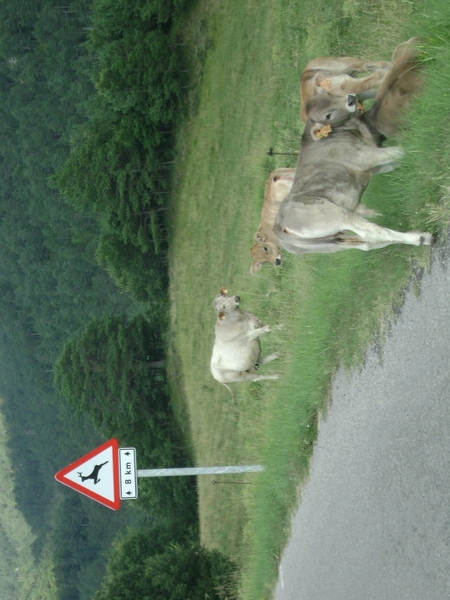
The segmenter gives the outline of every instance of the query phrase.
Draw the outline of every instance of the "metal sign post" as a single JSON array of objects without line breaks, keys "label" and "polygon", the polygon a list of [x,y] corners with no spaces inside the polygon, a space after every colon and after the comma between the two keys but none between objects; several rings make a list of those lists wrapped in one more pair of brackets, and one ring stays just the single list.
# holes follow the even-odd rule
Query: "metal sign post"
[{"label": "metal sign post", "polygon": [[216,474],[231,474],[249,472],[259,472],[264,470],[264,467],[260,465],[250,465],[248,466],[231,466],[209,467],[161,469],[139,470],[137,472],[138,477],[149,477],[172,476],[201,475]]},{"label": "metal sign post", "polygon": [[138,495],[138,477],[147,477],[191,476],[206,475],[231,474],[263,471],[265,467],[258,465],[228,466],[137,470],[136,465],[136,448],[119,448],[117,439],[112,439],[97,448],[63,469],[54,476],[56,480],[114,510],[120,509],[120,500],[136,499]]}]

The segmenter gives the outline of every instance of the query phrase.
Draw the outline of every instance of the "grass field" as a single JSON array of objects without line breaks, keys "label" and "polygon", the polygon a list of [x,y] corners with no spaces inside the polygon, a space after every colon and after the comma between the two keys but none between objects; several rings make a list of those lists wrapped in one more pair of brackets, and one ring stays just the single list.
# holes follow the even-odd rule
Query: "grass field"
[{"label": "grass field", "polygon": [[[374,336],[384,339],[393,307],[401,304],[405,288],[430,263],[429,249],[395,246],[367,253],[354,250],[333,255],[285,256],[282,267],[265,266],[257,276],[251,276],[249,250],[258,225],[265,178],[275,167],[295,165],[293,157],[267,157],[267,149],[293,153],[298,150],[300,132],[298,79],[307,61],[319,55],[356,55],[375,60],[388,60],[396,45],[414,35],[423,35],[427,75],[426,91],[413,107],[408,127],[399,140],[407,154],[399,170],[373,178],[363,202],[385,215],[377,222],[398,230],[423,229],[444,236],[449,224],[449,172],[450,144],[447,133],[450,74],[450,7],[445,0],[412,1],[316,0],[207,0],[198,2],[185,25],[184,35],[198,61],[194,66],[198,85],[190,100],[190,115],[177,145],[180,159],[170,230],[171,321],[169,364],[174,405],[198,465],[262,463],[267,471],[257,475],[235,477],[235,484],[212,485],[208,476],[198,481],[201,542],[229,554],[236,562],[236,592],[244,599],[270,598],[280,554],[289,533],[290,515],[298,500],[298,487],[305,478],[316,434],[319,411],[326,410],[332,376],[338,364],[357,365]],[[261,368],[267,373],[278,372],[282,379],[234,386],[235,402],[231,401],[228,391],[213,380],[208,369],[216,319],[211,303],[221,286],[242,297],[242,307],[258,315],[264,323],[285,325],[262,339],[263,355],[281,349],[282,358]],[[215,479],[230,482],[233,477]]]}]

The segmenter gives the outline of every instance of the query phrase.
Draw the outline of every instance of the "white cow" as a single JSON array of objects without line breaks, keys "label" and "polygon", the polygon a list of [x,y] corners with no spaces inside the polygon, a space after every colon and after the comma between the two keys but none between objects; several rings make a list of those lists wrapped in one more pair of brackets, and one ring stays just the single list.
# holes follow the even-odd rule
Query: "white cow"
[{"label": "white cow", "polygon": [[261,375],[255,372],[256,367],[278,358],[279,351],[263,358],[260,357],[260,336],[272,330],[268,325],[263,326],[260,320],[255,315],[240,308],[240,296],[227,296],[227,291],[221,288],[220,293],[214,299],[213,306],[217,314],[217,319],[215,327],[215,340],[210,365],[211,373],[216,380],[224,385],[233,394],[227,383],[247,381],[255,381],[267,379],[278,379],[280,375]]}]

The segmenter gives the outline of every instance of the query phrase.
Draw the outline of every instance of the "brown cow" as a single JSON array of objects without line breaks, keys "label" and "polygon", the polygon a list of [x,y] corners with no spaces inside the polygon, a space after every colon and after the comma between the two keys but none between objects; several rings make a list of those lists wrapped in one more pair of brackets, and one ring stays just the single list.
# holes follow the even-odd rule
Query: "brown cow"
[{"label": "brown cow", "polygon": [[[300,116],[303,121],[307,121],[306,106],[308,99],[318,94],[327,93],[344,96],[350,93],[360,95],[360,99],[375,97],[376,89],[381,83],[392,64],[386,61],[368,62],[356,57],[346,57],[338,58],[324,57],[312,60],[306,67],[302,73],[300,80],[301,107]],[[354,75],[368,71],[373,72],[368,76],[359,78]]]},{"label": "brown cow", "polygon": [[291,190],[294,178],[295,169],[283,168],[279,168],[272,172],[267,179],[265,183],[265,189],[264,200],[261,212],[261,217],[260,224],[257,231],[254,236],[255,242],[250,251],[253,261],[250,271],[251,274],[256,274],[264,263],[271,263],[277,265],[281,264],[281,248],[279,244],[277,236],[273,233],[273,227],[278,210],[281,203]]}]

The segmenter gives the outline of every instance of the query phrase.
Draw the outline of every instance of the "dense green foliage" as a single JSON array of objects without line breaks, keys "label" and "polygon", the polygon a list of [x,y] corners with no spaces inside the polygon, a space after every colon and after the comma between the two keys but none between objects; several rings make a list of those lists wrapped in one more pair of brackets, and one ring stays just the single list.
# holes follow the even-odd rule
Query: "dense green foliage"
[{"label": "dense green foliage", "polygon": [[[0,263],[0,393],[3,398],[15,478],[16,501],[35,534],[34,552],[37,558],[48,541],[47,533],[66,517],[61,501],[67,492],[55,489],[54,473],[65,464],[97,445],[100,440],[87,419],[77,422],[72,411],[55,399],[52,381],[52,366],[66,339],[85,326],[88,320],[105,312],[126,313],[134,310],[129,300],[117,290],[105,272],[95,262],[96,226],[91,218],[77,215],[47,183],[47,179],[67,158],[69,150],[68,141],[72,127],[83,120],[81,105],[94,90],[83,75],[85,52],[82,44],[88,22],[89,4],[80,1],[72,12],[51,2],[2,3],[0,23],[1,132],[0,139],[0,248],[2,259]],[[99,514],[99,507],[83,502],[84,523],[98,523],[96,533],[91,526],[86,528],[86,551],[104,563],[102,553],[119,526],[127,522],[126,515]],[[65,562],[58,559],[70,536],[78,531],[75,525],[66,528],[65,535],[55,535],[51,541],[56,568],[67,589],[78,590],[79,581],[86,581],[86,591],[97,583],[87,572],[87,563],[80,549],[73,548],[70,568],[78,572],[80,580],[73,580]]]},{"label": "dense green foliage", "polygon": [[[87,121],[74,132],[70,156],[53,181],[63,194],[78,210],[95,214],[101,227],[97,256],[116,281],[139,300],[150,298],[166,286],[164,254],[166,247],[165,242],[163,212],[171,171],[173,134],[182,112],[181,96],[184,70],[178,46],[171,40],[171,26],[185,0],[120,1],[99,0],[93,4],[92,24],[87,45],[89,54],[94,58],[90,65],[89,76],[96,90],[85,106]],[[126,267],[120,248],[126,249]]]},{"label": "dense green foliage", "polygon": [[100,591],[95,595],[95,600],[176,600],[199,600],[204,598],[217,599],[222,597],[223,581],[231,571],[231,566],[218,551],[209,551],[202,547],[170,543],[162,538],[157,530],[131,534],[115,542],[107,570],[107,575]]},{"label": "dense green foliage", "polygon": [[[105,552],[118,530],[158,520],[166,526],[177,520],[183,536],[196,536],[196,501],[194,481],[157,485],[143,484],[136,510],[126,506],[116,514],[54,483],[55,471],[97,446],[107,436],[117,435],[121,444],[136,445],[142,466],[186,465],[186,452],[171,414],[163,369],[144,368],[142,361],[157,351],[159,360],[164,358],[163,332],[166,327],[167,276],[164,223],[169,182],[172,141],[181,106],[180,96],[185,76],[175,43],[171,43],[172,20],[180,14],[184,1],[115,2],[76,0],[68,4],[45,0],[3,1],[0,11],[0,386],[15,479],[15,500],[32,529],[34,558],[38,563],[42,555],[55,576],[59,599],[88,599],[99,585],[105,565]],[[102,389],[105,414],[100,418],[101,402],[91,416],[89,402],[83,408],[55,392],[53,366],[64,348],[76,344],[91,321],[90,330],[105,327],[97,342],[110,341],[115,377]],[[133,345],[138,339],[146,344],[144,357]],[[70,204],[61,195],[54,182],[61,185]]]},{"label": "dense green foliage", "polygon": [[61,383],[61,391],[80,416],[86,410],[91,417],[96,428],[107,437],[123,431],[128,422],[133,423],[143,418],[146,403],[150,406],[157,420],[163,410],[162,404],[168,404],[164,397],[164,361],[158,360],[162,355],[162,342],[159,330],[152,329],[143,316],[139,315],[128,324],[125,318],[107,315],[103,318],[91,320],[82,335],[69,341],[65,346],[55,366],[56,381]]}]

